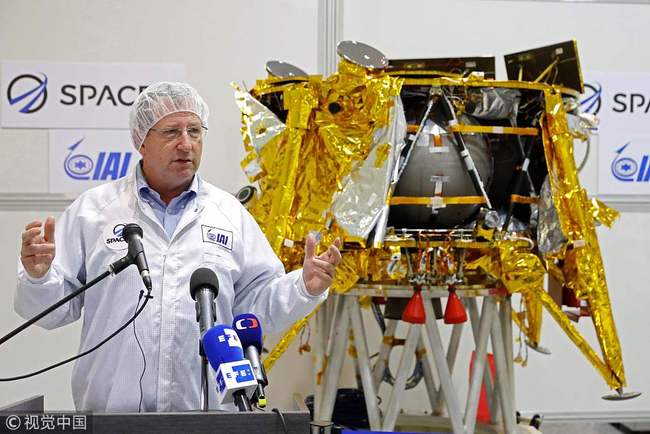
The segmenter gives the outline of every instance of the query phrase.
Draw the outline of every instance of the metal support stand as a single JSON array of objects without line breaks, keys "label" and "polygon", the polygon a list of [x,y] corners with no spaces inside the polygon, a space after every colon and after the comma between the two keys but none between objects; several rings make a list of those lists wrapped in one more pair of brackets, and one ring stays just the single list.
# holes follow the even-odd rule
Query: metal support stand
[{"label": "metal support stand", "polygon": [[482,311],[478,333],[477,346],[475,354],[465,413],[465,421],[468,432],[473,432],[475,428],[476,418],[477,413],[481,387],[487,359],[487,351],[488,341],[496,307],[492,297],[483,301]]},{"label": "metal support stand", "polygon": [[201,371],[201,381],[202,397],[202,401],[201,405],[202,411],[209,411],[209,400],[208,371],[208,367],[209,367],[207,358],[204,356],[202,356]]},{"label": "metal support stand", "polygon": [[[460,323],[461,324],[454,324],[452,330],[448,346],[446,359],[449,367],[450,375],[453,374],[454,367],[458,352],[464,324]],[[437,402],[435,407],[433,407],[433,413],[438,415],[442,414],[445,402],[444,394],[439,386],[436,390],[437,398]]]},{"label": "metal support stand", "polygon": [[326,354],[326,359],[328,360],[323,388],[322,402],[318,414],[315,413],[315,420],[331,420],[332,415],[337,392],[337,388],[344,359],[349,323],[349,316],[348,311],[351,298],[343,295],[337,296],[336,305],[334,311],[334,320],[331,321],[331,329],[328,342],[328,350]]},{"label": "metal support stand", "polygon": [[441,383],[441,389],[445,396],[448,414],[455,434],[461,434],[465,433],[460,409],[456,392],[452,382],[451,375],[444,351],[435,316],[431,303],[425,301],[424,306],[427,319],[426,326],[427,333],[429,338],[434,360]]},{"label": "metal support stand", "polygon": [[501,406],[504,426],[506,434],[516,434],[516,418],[514,406],[512,399],[511,388],[509,378],[509,371],[505,354],[503,338],[500,321],[494,321],[492,325],[492,329],[491,333],[496,370],[496,380],[499,399]]},{"label": "metal support stand", "polygon": [[[505,293],[498,290],[473,291],[463,296],[470,317],[475,346],[475,356],[470,375],[470,384],[463,412],[452,378],[452,374],[460,346],[463,324],[455,324],[445,350],[430,298],[443,296],[447,290],[434,288],[421,291],[427,321],[423,324],[409,324],[407,333],[394,383],[382,417],[377,398],[379,388],[388,365],[390,351],[394,343],[398,320],[386,320],[386,327],[379,349],[379,356],[371,369],[367,338],[360,307],[357,296],[376,296],[379,290],[386,296],[408,297],[412,292],[359,286],[342,295],[337,295],[331,318],[328,338],[322,362],[319,366],[323,380],[315,392],[314,420],[331,421],[338,384],[349,339],[353,339],[356,350],[355,360],[360,384],[363,389],[370,430],[393,431],[398,421],[410,367],[416,356],[421,358],[425,384],[432,410],[445,408],[454,434],[474,434],[476,427],[476,418],[482,383],[486,387],[492,420],[496,419],[499,406],[506,434],[514,434],[516,429],[514,399],[514,377],[512,373],[512,329],[509,321],[510,309],[510,297],[503,298],[497,310],[497,298]],[[486,367],[489,341],[492,345],[497,373],[494,384],[489,371]],[[483,297],[483,304],[479,316],[476,297]],[[426,355],[427,342],[432,355],[433,365]],[[323,313],[323,319],[317,318],[319,327],[323,327],[326,317]]]},{"label": "metal support stand", "polygon": [[375,430],[380,428],[381,422],[377,400],[377,394],[372,377],[367,346],[365,330],[363,325],[360,307],[358,301],[355,297],[350,297],[351,300],[349,313],[352,325],[352,329],[357,353],[357,358],[361,380],[363,388],[369,423],[371,429]]},{"label": "metal support stand", "polygon": [[394,338],[395,332],[397,325],[397,320],[386,319],[386,327],[379,350],[378,358],[373,368],[373,381],[374,389],[378,391],[386,369],[388,365],[388,360]]},{"label": "metal support stand", "polygon": [[[489,370],[484,370],[483,377],[483,382],[488,400],[488,405],[490,413],[490,418],[493,423],[496,423],[499,419],[499,411],[498,400],[491,375]],[[468,310],[471,325],[475,344],[478,346],[479,322],[479,318],[477,304],[475,298],[470,298],[466,300],[466,306]]]},{"label": "metal support stand", "polygon": [[405,390],[408,373],[408,368],[414,362],[415,354],[415,350],[418,343],[422,327],[419,323],[410,325],[399,366],[397,375],[387,407],[382,427],[382,431],[392,431],[395,426],[400,408],[401,398]]}]

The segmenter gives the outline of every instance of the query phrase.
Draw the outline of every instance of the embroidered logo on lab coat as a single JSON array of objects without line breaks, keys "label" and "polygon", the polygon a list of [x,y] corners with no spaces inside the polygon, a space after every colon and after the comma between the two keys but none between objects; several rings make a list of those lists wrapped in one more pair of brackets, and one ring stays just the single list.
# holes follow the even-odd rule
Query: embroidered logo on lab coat
[{"label": "embroidered logo on lab coat", "polygon": [[114,250],[126,250],[128,247],[128,245],[122,236],[122,232],[125,226],[125,223],[119,222],[114,222],[107,225],[104,230],[102,236],[105,244],[109,249]]},{"label": "embroidered logo on lab coat", "polygon": [[203,242],[215,244],[223,247],[229,250],[232,250],[233,242],[233,232],[222,229],[205,225],[201,225],[202,231],[202,236]]}]

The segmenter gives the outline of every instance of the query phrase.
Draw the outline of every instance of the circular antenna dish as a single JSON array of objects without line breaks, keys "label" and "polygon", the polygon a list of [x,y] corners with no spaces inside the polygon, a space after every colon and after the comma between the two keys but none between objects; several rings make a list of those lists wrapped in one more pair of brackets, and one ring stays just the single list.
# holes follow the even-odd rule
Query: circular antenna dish
[{"label": "circular antenna dish", "polygon": [[266,71],[272,76],[277,78],[288,79],[298,77],[307,77],[308,75],[305,71],[291,64],[281,61],[273,60],[266,63]]},{"label": "circular antenna dish", "polygon": [[337,46],[337,54],[344,59],[356,65],[369,69],[383,69],[388,65],[388,61],[385,55],[378,50],[366,44],[360,42],[347,40],[349,41],[341,41]]}]

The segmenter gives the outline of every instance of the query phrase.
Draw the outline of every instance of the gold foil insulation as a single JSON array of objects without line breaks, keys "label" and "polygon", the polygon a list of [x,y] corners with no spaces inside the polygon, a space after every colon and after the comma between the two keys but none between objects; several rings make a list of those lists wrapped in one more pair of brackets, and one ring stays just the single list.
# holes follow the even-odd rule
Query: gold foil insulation
[{"label": "gold foil insulation", "polygon": [[[609,226],[617,214],[599,202],[590,202],[585,191],[580,185],[573,155],[573,140],[566,118],[560,93],[549,87],[544,93],[546,109],[543,125],[544,148],[554,200],[563,232],[569,241],[563,253],[553,259],[563,261],[562,269],[565,285],[576,294],[579,299],[587,302],[601,349],[604,363],[607,367],[605,379],[612,388],[622,387],[626,384],[621,349],[611,308],[605,274],[594,222],[595,217]],[[591,357],[591,353],[581,346],[587,345],[583,338],[579,346],[595,367],[602,373],[599,362]],[[563,330],[576,342],[575,331],[571,331],[558,321]]]},{"label": "gold foil insulation", "polygon": [[[541,135],[548,169],[548,180],[537,200],[521,201],[539,207],[538,232],[535,240],[503,233],[477,224],[469,239],[450,231],[447,237],[435,235],[412,236],[390,233],[378,243],[369,243],[368,235],[391,202],[390,182],[398,162],[407,128],[399,95],[403,80],[380,71],[369,71],[342,60],[336,73],[325,79],[318,77],[295,81],[260,80],[249,93],[236,89],[236,99],[242,113],[242,132],[246,154],[242,165],[250,181],[258,183],[261,194],[256,202],[249,208],[287,269],[292,270],[302,266],[305,235],[313,231],[324,235],[318,249],[323,250],[338,236],[344,241],[343,257],[330,293],[345,293],[358,282],[408,285],[407,274],[414,273],[435,277],[424,285],[451,285],[459,275],[467,284],[505,290],[511,294],[521,293],[523,312],[513,312],[513,318],[533,347],[540,343],[543,307],[547,310],[613,389],[625,385],[621,350],[612,315],[602,261],[595,229],[595,220],[610,227],[619,214],[596,199],[590,201],[580,185],[573,156],[574,133],[569,129],[561,95],[555,88],[541,83],[485,81],[481,76],[406,79],[406,83],[440,87],[465,88],[473,93],[487,87],[491,95],[508,95],[508,88],[541,92],[545,100],[541,131],[530,129],[497,130],[499,134]],[[594,323],[602,357],[591,347],[543,287],[546,273],[585,302]],[[264,362],[266,369],[270,369],[309,320],[310,315],[292,326]],[[268,96],[277,105],[271,110],[258,101]],[[278,113],[286,113],[286,123],[280,120]]]}]

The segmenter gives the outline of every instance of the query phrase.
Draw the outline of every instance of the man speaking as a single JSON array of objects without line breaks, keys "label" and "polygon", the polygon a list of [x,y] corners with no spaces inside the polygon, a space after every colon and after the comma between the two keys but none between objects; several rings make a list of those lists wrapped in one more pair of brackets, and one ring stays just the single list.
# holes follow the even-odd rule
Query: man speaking
[{"label": "man speaking", "polygon": [[[142,155],[142,161],[128,177],[85,191],[66,209],[56,224],[53,218],[29,223],[23,232],[15,304],[16,312],[26,318],[33,316],[104,271],[110,263],[124,256],[128,246],[120,235],[125,223],[137,223],[144,231],[143,243],[150,269],[153,297],[134,324],[98,350],[77,360],[72,374],[72,389],[77,410],[89,411],[178,411],[199,409],[201,400],[201,366],[198,350],[199,332],[194,304],[188,290],[191,273],[199,267],[210,268],[218,276],[217,323],[231,324],[234,315],[249,312],[256,314],[267,332],[278,332],[309,312],[325,298],[341,258],[337,242],[319,256],[314,255],[316,242],[313,236],[307,236],[303,269],[286,274],[257,223],[233,196],[206,182],[197,174],[208,125],[208,106],[193,88],[183,83],[162,82],[149,86],[134,102],[130,116],[130,130],[134,145]],[[143,283],[136,267],[129,267],[119,275],[110,277],[39,321],[41,327],[54,328],[76,321],[84,313],[80,352],[92,347],[133,317]],[[210,402],[214,402],[215,391],[211,390]]]}]

